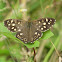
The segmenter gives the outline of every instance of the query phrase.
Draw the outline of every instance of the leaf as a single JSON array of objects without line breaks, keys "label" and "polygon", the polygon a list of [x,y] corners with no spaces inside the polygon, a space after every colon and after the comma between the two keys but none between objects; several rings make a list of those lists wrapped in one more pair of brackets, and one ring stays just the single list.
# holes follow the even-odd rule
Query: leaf
[{"label": "leaf", "polygon": [[35,41],[35,42],[31,44],[32,43],[25,44],[26,47],[31,48],[35,47],[39,47],[40,42],[39,41]]},{"label": "leaf", "polygon": [[[18,42],[19,41],[20,42],[28,48],[39,47],[39,43],[40,45],[39,41],[35,41],[32,45],[31,43],[25,44],[14,36],[16,34],[11,33],[4,25],[3,23],[0,23],[0,34],[2,34],[9,38],[13,39],[13,40]],[[39,39],[47,39],[51,37],[52,35],[53,37],[53,33],[49,30],[45,32],[44,33],[44,34],[42,38]]]},{"label": "leaf", "polygon": [[49,29],[48,31],[44,32],[42,38],[43,40],[44,38],[44,40],[49,38],[54,35]]}]

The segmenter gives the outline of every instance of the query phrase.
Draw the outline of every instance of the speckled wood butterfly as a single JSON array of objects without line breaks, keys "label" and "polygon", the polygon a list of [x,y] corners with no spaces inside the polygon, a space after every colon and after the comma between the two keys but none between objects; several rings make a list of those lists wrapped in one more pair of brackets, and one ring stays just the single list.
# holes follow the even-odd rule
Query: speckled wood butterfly
[{"label": "speckled wood butterfly", "polygon": [[17,32],[16,35],[16,37],[25,43],[30,43],[28,42],[33,43],[34,43],[34,41],[41,37],[42,37],[43,33],[41,33],[46,31],[53,26],[56,20],[52,18],[41,18],[43,19],[32,21],[26,21],[14,19],[9,19],[4,21],[4,25],[11,31],[13,32]]}]

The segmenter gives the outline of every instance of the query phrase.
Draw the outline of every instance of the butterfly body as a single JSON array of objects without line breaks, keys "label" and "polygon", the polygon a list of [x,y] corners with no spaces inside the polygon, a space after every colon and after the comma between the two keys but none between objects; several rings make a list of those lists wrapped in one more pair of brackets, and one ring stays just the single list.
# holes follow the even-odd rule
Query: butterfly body
[{"label": "butterfly body", "polygon": [[55,19],[51,18],[41,18],[43,19],[32,21],[26,21],[14,19],[9,19],[4,21],[4,25],[11,31],[13,32],[17,32],[16,35],[16,37],[25,43],[30,43],[28,42],[33,43],[34,43],[34,41],[41,37],[42,37],[43,34],[41,33],[47,31],[48,29],[54,25],[55,21]]}]

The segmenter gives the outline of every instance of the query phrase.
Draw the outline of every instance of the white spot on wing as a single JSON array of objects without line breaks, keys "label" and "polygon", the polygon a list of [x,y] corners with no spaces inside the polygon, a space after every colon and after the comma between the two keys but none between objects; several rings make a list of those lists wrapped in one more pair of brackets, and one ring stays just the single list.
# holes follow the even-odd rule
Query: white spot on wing
[{"label": "white spot on wing", "polygon": [[15,24],[12,24],[12,26],[15,26]]},{"label": "white spot on wing", "polygon": [[20,24],[20,22],[17,23]]},{"label": "white spot on wing", "polygon": [[40,20],[39,23],[41,23]]},{"label": "white spot on wing", "polygon": [[40,36],[39,32],[38,35],[39,36]]},{"label": "white spot on wing", "polygon": [[46,22],[48,22],[48,19],[46,17]]},{"label": "white spot on wing", "polygon": [[13,30],[16,31],[16,29]]},{"label": "white spot on wing", "polygon": [[43,28],[40,29],[43,30]]},{"label": "white spot on wing", "polygon": [[46,26],[43,27],[46,28]]},{"label": "white spot on wing", "polygon": [[51,22],[47,23],[50,24],[50,23]]},{"label": "white spot on wing", "polygon": [[19,35],[16,36],[19,37]]},{"label": "white spot on wing", "polygon": [[34,33],[37,34],[37,32]]},{"label": "white spot on wing", "polygon": [[13,29],[14,29],[14,27],[10,28]]},{"label": "white spot on wing", "polygon": [[43,24],[44,25],[46,25],[45,21]]},{"label": "white spot on wing", "polygon": [[51,18],[50,21],[52,21]]},{"label": "white spot on wing", "polygon": [[10,26],[10,24],[7,25]]},{"label": "white spot on wing", "polygon": [[14,20],[11,20],[11,24],[13,21]]},{"label": "white spot on wing", "polygon": [[20,35],[23,35],[23,33],[20,33]]},{"label": "white spot on wing", "polygon": [[9,21],[6,22],[9,23]]},{"label": "white spot on wing", "polygon": [[20,31],[21,31],[21,29],[17,30]]}]

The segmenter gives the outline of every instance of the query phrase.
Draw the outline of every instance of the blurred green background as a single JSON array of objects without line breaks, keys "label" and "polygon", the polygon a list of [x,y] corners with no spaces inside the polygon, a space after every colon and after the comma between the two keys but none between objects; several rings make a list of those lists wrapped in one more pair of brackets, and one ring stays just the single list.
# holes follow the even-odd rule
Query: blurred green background
[{"label": "blurred green background", "polygon": [[[45,32],[42,38],[41,38],[33,44],[25,44],[13,36],[15,36],[15,33],[13,33],[9,32],[5,26],[4,27],[4,22],[5,20],[10,18],[15,19],[26,19],[22,17],[24,13],[20,11],[22,8],[22,3],[21,1],[23,0],[0,0],[0,62],[34,62],[34,58],[33,60],[34,56],[33,49],[32,49],[34,46],[36,53],[36,57],[35,57],[37,62],[59,62],[59,58],[58,55],[55,50],[54,47],[50,41],[52,41],[55,46],[56,47],[58,52],[59,52],[60,56],[62,56],[62,37],[61,39],[62,35],[62,0],[26,0],[26,5],[27,11],[28,9],[27,16],[28,18],[29,16],[32,20],[36,20],[43,17],[45,18],[46,17],[54,18],[56,19],[56,23],[55,24],[49,31]],[[25,2],[24,0],[23,1]]]}]

